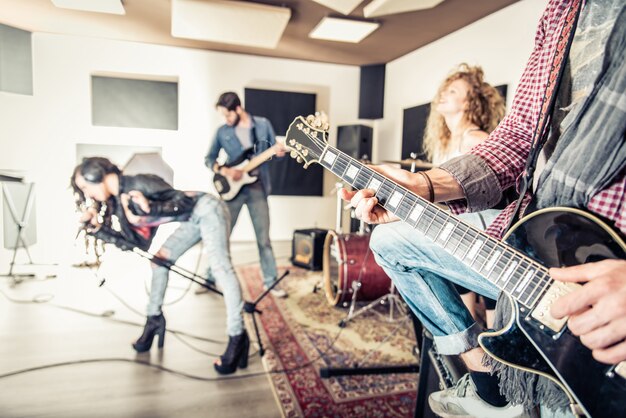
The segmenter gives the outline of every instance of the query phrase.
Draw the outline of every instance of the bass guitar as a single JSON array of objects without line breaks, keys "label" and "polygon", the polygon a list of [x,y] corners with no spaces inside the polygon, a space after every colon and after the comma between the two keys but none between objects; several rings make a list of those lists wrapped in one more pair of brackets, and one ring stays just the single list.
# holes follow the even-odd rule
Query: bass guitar
[{"label": "bass guitar", "polygon": [[251,176],[249,173],[276,155],[279,149],[277,144],[250,159],[248,158],[252,150],[243,151],[242,155],[229,164],[223,166],[236,169],[243,171],[242,177],[238,180],[234,180],[218,173],[214,173],[213,181],[214,185],[222,200],[229,201],[235,198],[244,186],[254,183],[258,180],[258,176]]},{"label": "bass guitar", "polygon": [[557,282],[548,275],[548,268],[574,265],[606,259],[626,259],[626,245],[620,236],[598,218],[581,210],[561,207],[539,210],[521,219],[505,237],[504,242],[490,237],[482,231],[462,222],[447,212],[328,144],[327,139],[327,125],[312,116],[305,118],[299,116],[292,122],[286,135],[286,145],[292,150],[290,155],[307,165],[318,163],[357,189],[372,189],[380,205],[429,238],[435,243],[503,291],[509,299],[512,313],[510,322],[502,330],[482,333],[479,337],[479,343],[490,356],[510,366],[544,376],[554,382],[567,394],[574,414],[592,417],[626,417],[626,361],[612,366],[595,361],[589,349],[567,329],[567,318],[555,319],[550,314],[550,307],[555,299],[580,287],[580,284]]}]

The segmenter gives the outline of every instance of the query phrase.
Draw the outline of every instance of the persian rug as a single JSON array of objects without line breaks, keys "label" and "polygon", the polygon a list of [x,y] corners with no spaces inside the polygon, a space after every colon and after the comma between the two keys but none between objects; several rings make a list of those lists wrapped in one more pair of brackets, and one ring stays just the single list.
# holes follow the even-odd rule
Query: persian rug
[{"label": "persian rug", "polygon": [[[285,299],[278,299],[268,294],[257,307],[264,312],[258,318],[266,353],[263,359],[265,369],[269,371],[289,370],[284,373],[272,373],[270,377],[275,395],[284,417],[413,417],[418,377],[416,373],[338,377],[322,379],[319,371],[321,367],[352,367],[356,364],[366,367],[414,364],[418,361],[413,354],[416,342],[410,319],[406,316],[396,316],[390,323],[385,306],[365,313],[350,321],[345,328],[340,328],[337,323],[347,315],[347,310],[329,305],[322,289],[313,293],[314,286],[321,284],[322,273],[289,266],[290,274],[280,284],[290,295]],[[237,268],[246,300],[253,300],[263,291],[259,268],[255,265]]]}]

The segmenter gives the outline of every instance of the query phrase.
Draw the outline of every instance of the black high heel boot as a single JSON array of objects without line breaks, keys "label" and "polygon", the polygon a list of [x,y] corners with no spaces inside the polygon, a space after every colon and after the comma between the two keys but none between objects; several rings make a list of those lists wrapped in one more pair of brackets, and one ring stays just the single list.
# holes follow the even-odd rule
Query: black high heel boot
[{"label": "black high heel boot", "polygon": [[227,348],[224,354],[220,356],[221,364],[214,363],[214,367],[217,372],[221,374],[230,374],[235,372],[237,368],[246,369],[248,362],[248,357],[250,342],[247,332],[244,329],[243,333],[236,336],[229,336]]},{"label": "black high heel boot", "polygon": [[166,325],[165,319],[162,313],[160,315],[148,316],[144,329],[142,334],[136,342],[132,344],[133,348],[138,352],[144,352],[150,350],[155,336],[157,334],[159,338],[158,347],[162,348],[164,344],[164,340]]}]

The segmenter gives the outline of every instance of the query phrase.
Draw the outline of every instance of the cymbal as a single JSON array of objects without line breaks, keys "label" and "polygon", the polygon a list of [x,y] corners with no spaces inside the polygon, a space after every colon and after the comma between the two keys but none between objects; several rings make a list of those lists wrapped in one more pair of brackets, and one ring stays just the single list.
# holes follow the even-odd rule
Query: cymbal
[{"label": "cymbal", "polygon": [[416,168],[429,169],[435,167],[432,163],[425,161],[417,159],[412,159],[409,158],[395,161],[393,160],[386,160],[382,162],[392,164],[398,164],[404,167],[411,167],[414,163]]}]

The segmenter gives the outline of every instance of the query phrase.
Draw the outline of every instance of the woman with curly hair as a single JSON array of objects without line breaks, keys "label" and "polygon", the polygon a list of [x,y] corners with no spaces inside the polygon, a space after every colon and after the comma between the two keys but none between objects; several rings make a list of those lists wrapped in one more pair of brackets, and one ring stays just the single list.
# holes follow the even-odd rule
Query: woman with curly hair
[{"label": "woman with curly hair", "polygon": [[495,128],[504,116],[505,110],[504,100],[497,89],[484,81],[484,74],[482,68],[478,66],[470,66],[463,63],[443,81],[431,105],[431,109],[427,124],[424,140],[424,147],[427,155],[432,161],[436,165],[462,154],[484,141]]}]

